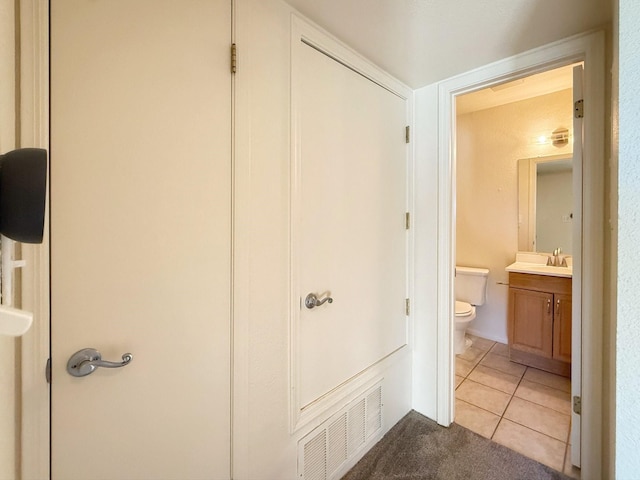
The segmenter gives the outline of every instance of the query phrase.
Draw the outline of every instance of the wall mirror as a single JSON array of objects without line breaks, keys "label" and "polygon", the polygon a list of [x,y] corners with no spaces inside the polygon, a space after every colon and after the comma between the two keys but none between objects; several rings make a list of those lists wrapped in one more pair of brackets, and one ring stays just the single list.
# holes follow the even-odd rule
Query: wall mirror
[{"label": "wall mirror", "polygon": [[518,251],[526,251],[551,253],[557,248],[561,248],[563,253],[568,255],[572,255],[573,191],[572,156],[564,155],[522,159],[518,160]]}]

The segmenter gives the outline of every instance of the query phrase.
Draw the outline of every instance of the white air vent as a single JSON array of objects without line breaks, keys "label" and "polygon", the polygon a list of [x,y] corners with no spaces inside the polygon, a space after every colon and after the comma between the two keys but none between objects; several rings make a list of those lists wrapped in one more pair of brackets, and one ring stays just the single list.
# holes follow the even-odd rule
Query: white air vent
[{"label": "white air vent", "polygon": [[339,468],[347,459],[347,413],[345,412],[328,427],[328,443],[327,472],[330,474]]},{"label": "white air vent", "polygon": [[365,400],[364,398],[359,401],[354,406],[349,409],[349,420],[348,443],[348,454],[351,455],[365,443]]},{"label": "white air vent", "polygon": [[326,480],[326,465],[327,461],[326,454],[326,430],[322,430],[312,439],[304,445],[304,474],[303,478],[307,480]]},{"label": "white air vent", "polygon": [[377,432],[382,427],[382,387],[379,386],[366,396],[366,416],[367,420],[366,425],[366,437],[367,439]]},{"label": "white air vent", "polygon": [[299,477],[305,480],[333,480],[343,473],[341,469],[347,461],[364,453],[363,449],[367,441],[382,429],[382,385],[377,385],[360,395],[341,410],[300,440],[298,448]]}]

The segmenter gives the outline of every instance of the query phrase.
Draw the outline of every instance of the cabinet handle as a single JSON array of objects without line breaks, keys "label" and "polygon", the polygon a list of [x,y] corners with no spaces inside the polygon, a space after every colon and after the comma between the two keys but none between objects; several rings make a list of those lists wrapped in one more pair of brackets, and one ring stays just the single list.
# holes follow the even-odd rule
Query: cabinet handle
[{"label": "cabinet handle", "polygon": [[549,298],[547,301],[547,314],[550,314],[551,312],[551,301]]},{"label": "cabinet handle", "polygon": [[556,304],[556,315],[559,315],[560,311],[560,299],[557,299]]}]

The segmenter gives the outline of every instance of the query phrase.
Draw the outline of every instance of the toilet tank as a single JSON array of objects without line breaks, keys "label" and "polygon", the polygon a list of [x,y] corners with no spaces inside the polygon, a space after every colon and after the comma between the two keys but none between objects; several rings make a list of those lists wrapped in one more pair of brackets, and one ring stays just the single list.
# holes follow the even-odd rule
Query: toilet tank
[{"label": "toilet tank", "polygon": [[456,274],[454,282],[455,288],[455,300],[466,302],[476,306],[485,304],[486,298],[486,289],[489,270],[485,268],[477,268],[461,266],[456,266]]}]

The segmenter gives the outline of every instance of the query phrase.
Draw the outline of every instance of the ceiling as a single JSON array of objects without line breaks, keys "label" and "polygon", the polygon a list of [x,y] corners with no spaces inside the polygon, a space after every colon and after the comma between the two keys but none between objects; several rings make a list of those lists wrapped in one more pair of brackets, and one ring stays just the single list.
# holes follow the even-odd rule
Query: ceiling
[{"label": "ceiling", "polygon": [[539,46],[579,33],[606,25],[612,20],[611,0],[366,0],[286,0],[306,16],[358,52],[412,88],[418,88]]},{"label": "ceiling", "polygon": [[511,103],[572,88],[573,84],[573,65],[566,66],[505,83],[456,97],[456,111],[458,115],[481,110]]}]

